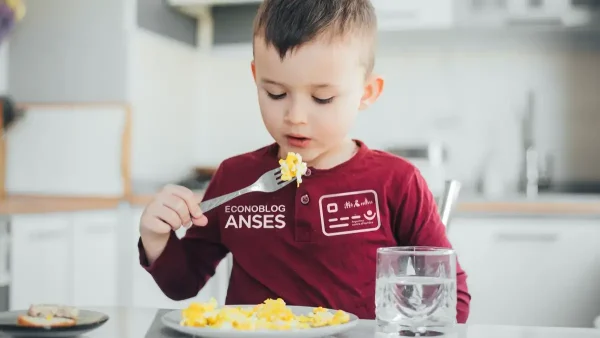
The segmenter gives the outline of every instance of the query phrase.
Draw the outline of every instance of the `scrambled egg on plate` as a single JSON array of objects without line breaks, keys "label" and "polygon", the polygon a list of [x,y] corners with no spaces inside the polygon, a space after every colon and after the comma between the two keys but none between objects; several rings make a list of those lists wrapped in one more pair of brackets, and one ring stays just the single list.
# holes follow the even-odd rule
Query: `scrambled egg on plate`
[{"label": "scrambled egg on plate", "polygon": [[305,329],[343,324],[349,322],[350,318],[347,312],[340,310],[333,313],[322,307],[314,308],[312,312],[306,315],[295,315],[282,299],[268,299],[264,302],[253,307],[227,307],[218,308],[214,298],[207,303],[192,303],[187,308],[182,310],[181,326],[233,329],[250,331],[255,330],[282,330]]},{"label": "scrambled egg on plate", "polygon": [[304,162],[302,162],[302,158],[300,154],[291,152],[288,152],[286,159],[280,159],[279,163],[281,167],[282,177],[280,178],[284,181],[288,181],[295,177],[297,181],[298,188],[302,180],[302,175],[305,175],[307,171],[307,164]]}]

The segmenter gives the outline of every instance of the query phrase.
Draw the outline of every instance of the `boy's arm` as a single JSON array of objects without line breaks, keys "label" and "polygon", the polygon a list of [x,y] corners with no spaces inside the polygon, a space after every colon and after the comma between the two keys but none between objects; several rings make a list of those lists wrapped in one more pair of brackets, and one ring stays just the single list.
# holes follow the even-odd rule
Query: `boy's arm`
[{"label": "boy's arm", "polygon": [[[425,181],[418,170],[416,170],[408,180],[401,198],[402,203],[399,208],[396,221],[396,225],[395,232],[400,246],[430,246],[451,248],[451,245],[446,234],[446,229],[440,218],[434,198]],[[456,268],[457,272],[457,321],[460,323],[466,323],[469,313],[469,306],[471,297],[469,293],[466,281],[467,277],[457,260]]]},{"label": "boy's arm", "polygon": [[[209,223],[205,227],[192,225],[187,231],[184,237],[179,240],[173,230],[161,255],[149,266],[141,238],[138,242],[139,260],[143,268],[149,272],[159,287],[168,298],[175,300],[182,300],[191,298],[197,295],[206,282],[214,275],[217,266],[229,251],[221,242],[217,208],[205,213]],[[213,176],[202,200],[211,199],[221,194],[218,192],[223,174],[222,164]]]}]

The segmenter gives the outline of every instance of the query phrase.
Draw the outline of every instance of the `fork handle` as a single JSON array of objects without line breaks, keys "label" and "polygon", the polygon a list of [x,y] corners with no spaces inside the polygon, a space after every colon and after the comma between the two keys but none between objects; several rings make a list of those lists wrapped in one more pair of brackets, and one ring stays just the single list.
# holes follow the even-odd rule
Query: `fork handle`
[{"label": "fork handle", "polygon": [[251,191],[252,186],[250,186],[231,193],[227,194],[208,200],[204,201],[200,203],[200,208],[203,213],[205,213],[210,210],[223,204],[235,198],[247,193]]}]

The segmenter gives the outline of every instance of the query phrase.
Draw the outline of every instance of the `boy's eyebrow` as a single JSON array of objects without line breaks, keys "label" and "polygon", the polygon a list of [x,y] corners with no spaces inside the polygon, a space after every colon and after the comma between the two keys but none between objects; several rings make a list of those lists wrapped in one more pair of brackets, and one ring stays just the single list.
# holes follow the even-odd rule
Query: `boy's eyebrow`
[{"label": "boy's eyebrow", "polygon": [[[280,83],[276,81],[264,78],[260,81],[263,83],[267,84],[271,84],[285,87],[285,84]],[[321,83],[323,84],[317,84],[311,85],[311,87],[318,88],[334,87],[333,85],[325,83]]]},{"label": "boy's eyebrow", "polygon": [[321,88],[334,87],[333,85],[325,83],[321,83],[323,84],[316,84],[312,85],[312,87],[317,88]]},{"label": "boy's eyebrow", "polygon": [[260,80],[262,81],[260,82],[267,84],[271,84],[275,85],[284,86],[284,85],[280,83],[273,80],[268,79],[264,78]]}]

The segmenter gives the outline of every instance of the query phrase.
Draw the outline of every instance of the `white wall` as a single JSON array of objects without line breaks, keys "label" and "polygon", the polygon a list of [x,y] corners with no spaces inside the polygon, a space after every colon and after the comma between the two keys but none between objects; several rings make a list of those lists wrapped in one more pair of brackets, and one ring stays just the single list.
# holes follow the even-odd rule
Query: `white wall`
[{"label": "white wall", "polygon": [[[353,136],[363,139],[370,147],[383,148],[396,144],[441,140],[450,147],[450,171],[465,183],[474,182],[485,153],[494,148],[498,148],[495,165],[501,165],[507,181],[514,179],[518,171],[519,150],[518,117],[525,107],[527,90],[534,89],[537,99],[536,113],[537,117],[536,136],[540,147],[554,152],[557,156],[556,175],[558,179],[600,179],[600,152],[593,150],[600,142],[600,134],[592,127],[600,125],[600,47],[590,47],[590,43],[562,34],[540,33],[488,33],[479,36],[450,33],[410,33],[386,38],[379,53],[375,70],[386,77],[385,91],[379,102],[359,117]],[[216,164],[224,158],[262,145],[271,141],[261,122],[249,66],[251,50],[247,47],[226,49],[212,54],[210,71],[204,75],[211,84],[203,109],[211,114],[203,123],[210,123],[211,129],[196,139],[199,144],[214,144],[213,149],[199,148],[196,154],[199,164]]]},{"label": "white wall", "polygon": [[8,44],[5,40],[0,46],[0,95],[6,93],[8,88],[7,81],[8,83]]},{"label": "white wall", "polygon": [[382,53],[377,69],[388,77],[386,93],[370,114],[359,119],[363,124],[356,128],[356,134],[379,148],[394,142],[428,141],[435,138],[448,143],[451,149],[451,168],[455,175],[465,182],[473,179],[486,152],[496,147],[498,160],[493,164],[502,166],[508,180],[517,175],[520,145],[519,116],[525,108],[527,90],[534,90],[536,94],[536,118],[535,135],[539,148],[556,153],[556,179],[600,179],[600,153],[594,150],[592,145],[600,143],[600,136],[589,126],[600,125],[600,49],[590,45],[591,41],[576,41],[582,36],[565,36],[537,33],[522,33],[518,35],[498,34],[468,38],[462,37],[411,36],[400,39],[396,45],[416,45],[414,49],[406,48]]},{"label": "white wall", "polygon": [[[194,164],[193,135],[198,129],[190,120],[197,118],[201,92],[199,87],[202,76],[202,62],[197,50],[190,46],[139,28],[137,12],[138,0],[111,0],[101,10],[97,10],[105,1],[94,1],[90,4],[73,6],[73,0],[62,0],[52,5],[49,13],[46,1],[34,0],[28,4],[28,14],[12,37],[16,48],[11,48],[11,73],[7,74],[8,65],[6,61],[9,55],[5,48],[0,50],[0,94],[8,88],[17,100],[29,102],[129,102],[132,107],[132,174],[134,183],[151,184],[160,184],[177,180],[187,173]],[[74,11],[79,14],[66,20],[63,16]],[[54,34],[53,39],[41,39],[48,34]],[[60,44],[52,43],[58,37]],[[111,29],[99,29],[100,25]],[[30,69],[39,70],[32,73]]]},{"label": "white wall", "polygon": [[131,57],[130,64],[130,91],[133,110],[132,155],[132,175],[136,182],[164,183],[176,180],[187,173],[195,163],[194,150],[203,144],[194,144],[192,134],[197,133],[202,126],[192,122],[198,117],[201,97],[200,85],[202,78],[202,57],[195,48],[141,29],[136,29],[130,36]]},{"label": "white wall", "polygon": [[125,21],[123,7],[123,0],[90,0],[86,1],[74,0],[27,0],[27,14],[11,34],[10,63],[9,83],[11,95],[20,102],[124,102],[127,98],[126,62],[127,58],[127,37],[124,30]]},{"label": "white wall", "polygon": [[[507,180],[515,178],[519,162],[518,113],[524,109],[526,90],[533,89],[537,94],[537,138],[541,148],[553,151],[557,155],[556,175],[558,179],[600,179],[600,153],[594,147],[600,143],[600,134],[593,129],[600,123],[600,41],[592,48],[568,35],[548,33],[483,33],[476,37],[474,31],[462,36],[455,33],[424,33],[410,32],[382,41],[383,48],[379,52],[376,70],[386,76],[386,90],[379,102],[361,115],[352,134],[377,149],[400,143],[424,142],[436,139],[446,142],[450,149],[450,168],[453,175],[466,183],[474,181],[485,153],[497,147],[495,165],[501,166]],[[224,158],[260,147],[272,141],[262,125],[249,65],[251,54],[249,46],[217,51],[210,55],[202,55],[192,47],[141,29],[136,24],[136,0],[122,2],[125,9],[113,18],[124,21],[125,33],[124,70],[115,83],[125,82],[123,93],[133,106],[133,133],[132,172],[135,181],[161,184],[178,179],[196,165],[218,165]],[[4,45],[0,53],[0,93],[7,88],[6,58],[8,54]]]},{"label": "white wall", "polygon": [[256,89],[252,76],[250,65],[252,54],[251,49],[245,47],[239,48],[235,47],[229,48],[221,48],[212,54],[207,61],[202,75],[203,81],[203,99],[201,103],[201,112],[195,126],[203,128],[202,133],[198,133],[194,141],[197,146],[194,153],[196,161],[199,165],[217,166],[224,158],[252,150],[273,142],[263,125],[256,95]]},{"label": "white wall", "polygon": [[[10,35],[10,48],[3,44],[0,50],[0,93],[7,93],[20,103],[40,103],[49,104],[44,108],[38,106],[30,107],[24,118],[11,128],[7,135],[8,145],[7,150],[6,181],[7,191],[12,194],[90,195],[121,196],[123,190],[121,174],[121,142],[122,128],[125,114],[122,109],[82,106],[87,104],[125,102],[127,97],[127,37],[124,30],[125,22],[122,0],[99,0],[82,2],[77,0],[57,0],[50,2],[42,0],[27,1],[27,14]],[[51,107],[55,102],[63,107]],[[74,103],[69,108],[64,103]]]}]

